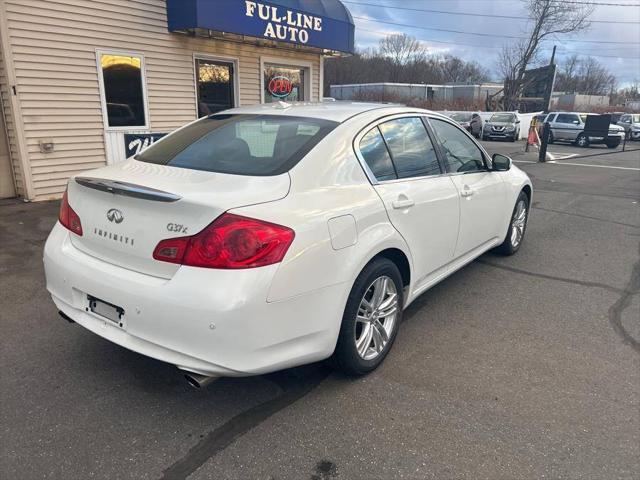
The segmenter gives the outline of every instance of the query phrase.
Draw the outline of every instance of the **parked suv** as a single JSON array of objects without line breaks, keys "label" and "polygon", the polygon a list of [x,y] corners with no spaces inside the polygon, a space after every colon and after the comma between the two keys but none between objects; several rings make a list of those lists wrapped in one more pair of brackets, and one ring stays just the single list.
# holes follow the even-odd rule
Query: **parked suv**
[{"label": "parked suv", "polygon": [[640,114],[623,114],[617,123],[617,125],[622,127],[624,129],[627,140],[640,140]]},{"label": "parked suv", "polygon": [[494,113],[485,123],[482,134],[482,139],[485,140],[497,138],[508,139],[513,142],[519,138],[520,130],[520,121],[515,113],[502,112],[500,113]]},{"label": "parked suv", "polygon": [[478,113],[470,112],[456,112],[449,115],[449,117],[457,122],[471,134],[476,138],[480,138],[482,131],[482,121],[480,116]]},{"label": "parked suv", "polygon": [[608,148],[616,148],[621,142],[624,137],[624,129],[617,125],[611,124],[608,133],[607,137],[599,137],[587,136],[584,132],[586,119],[588,115],[596,115],[576,112],[550,112],[545,119],[545,122],[549,122],[551,127],[551,131],[549,139],[549,144],[558,141],[566,141],[574,143],[578,146],[583,147],[587,147],[593,143],[602,143],[606,144]]}]

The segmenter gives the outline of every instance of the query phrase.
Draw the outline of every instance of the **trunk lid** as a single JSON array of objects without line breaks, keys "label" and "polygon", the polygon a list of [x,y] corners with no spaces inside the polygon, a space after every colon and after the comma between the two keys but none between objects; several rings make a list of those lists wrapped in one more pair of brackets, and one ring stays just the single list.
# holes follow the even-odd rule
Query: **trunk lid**
[{"label": "trunk lid", "polygon": [[163,278],[170,278],[180,266],[152,259],[153,250],[160,241],[167,238],[194,235],[226,211],[233,208],[283,199],[289,193],[290,181],[288,173],[272,176],[249,176],[215,173],[140,162],[131,159],[119,164],[99,169],[72,179],[69,184],[68,197],[71,206],[81,219],[84,236],[71,235],[71,243],[81,251],[107,262],[135,271]]}]

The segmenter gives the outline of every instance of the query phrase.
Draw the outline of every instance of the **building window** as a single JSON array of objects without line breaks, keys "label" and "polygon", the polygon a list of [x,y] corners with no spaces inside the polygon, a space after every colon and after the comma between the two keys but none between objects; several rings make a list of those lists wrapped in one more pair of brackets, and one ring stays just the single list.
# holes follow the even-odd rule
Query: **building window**
[{"label": "building window", "polygon": [[280,101],[286,101],[288,102],[308,100],[307,86],[309,71],[305,68],[272,64],[265,64],[263,73],[264,77],[264,83],[263,87],[264,91],[264,103],[270,103]]},{"label": "building window", "polygon": [[138,55],[107,53],[99,52],[98,57],[99,72],[101,81],[103,106],[107,127],[129,127],[146,128],[148,117],[146,109],[143,62],[142,56]]},{"label": "building window", "polygon": [[235,106],[234,83],[234,65],[230,62],[211,60],[196,57],[195,62],[197,89],[198,116],[201,117],[234,107]]}]

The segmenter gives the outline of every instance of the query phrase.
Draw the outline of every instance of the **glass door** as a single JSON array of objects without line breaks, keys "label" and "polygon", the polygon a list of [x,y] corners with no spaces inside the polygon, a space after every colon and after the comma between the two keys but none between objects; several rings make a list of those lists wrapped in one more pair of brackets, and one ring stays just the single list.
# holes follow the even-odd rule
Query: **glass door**
[{"label": "glass door", "polygon": [[235,106],[234,93],[234,72],[233,63],[206,59],[196,58],[195,62],[197,89],[198,117],[200,117],[212,114]]}]

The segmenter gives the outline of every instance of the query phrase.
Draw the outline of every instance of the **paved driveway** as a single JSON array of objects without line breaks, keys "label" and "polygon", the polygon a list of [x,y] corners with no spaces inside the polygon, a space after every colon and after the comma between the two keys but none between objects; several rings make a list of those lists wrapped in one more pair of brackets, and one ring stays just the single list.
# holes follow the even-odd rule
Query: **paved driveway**
[{"label": "paved driveway", "polygon": [[220,380],[205,391],[190,391],[175,368],[130,352],[60,319],[44,288],[41,258],[44,239],[56,218],[57,204],[6,201],[0,205],[0,309],[2,336],[0,477],[10,479],[180,479],[392,479],[638,478],[640,467],[640,283],[639,243],[640,157],[638,152],[539,164],[517,144],[486,142],[488,150],[514,154],[518,166],[531,174],[535,187],[533,210],[525,244],[515,257],[505,258],[489,253],[430,290],[409,308],[393,350],[381,368],[365,378],[346,378],[319,364],[254,378]]}]

